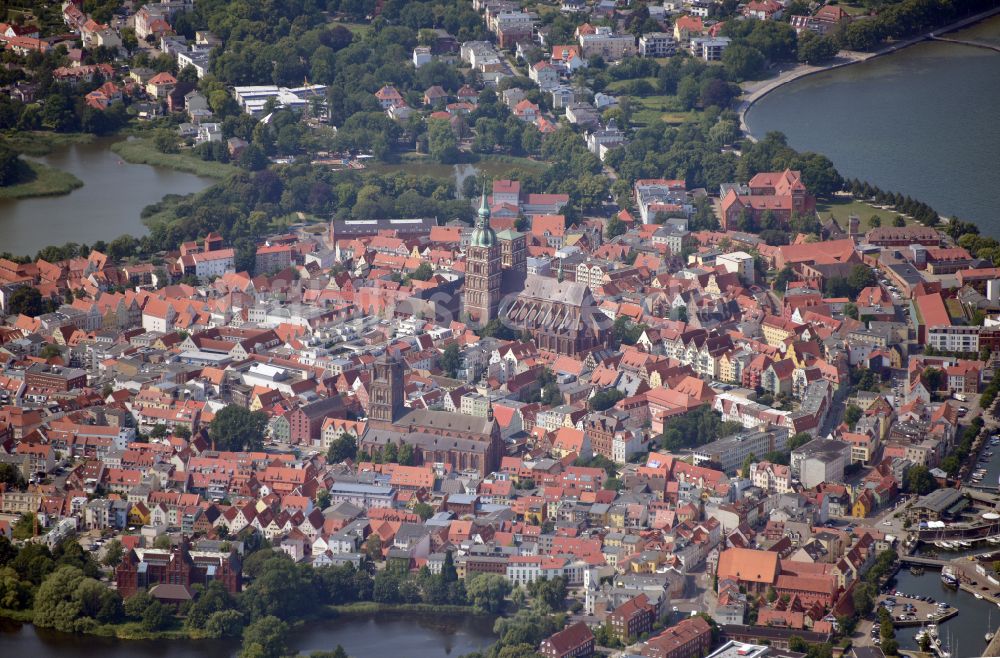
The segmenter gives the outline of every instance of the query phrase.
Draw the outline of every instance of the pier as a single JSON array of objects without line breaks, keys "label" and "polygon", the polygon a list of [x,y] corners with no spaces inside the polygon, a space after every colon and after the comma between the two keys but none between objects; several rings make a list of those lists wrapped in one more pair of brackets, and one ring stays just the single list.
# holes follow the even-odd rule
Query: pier
[{"label": "pier", "polygon": [[957,39],[946,37],[938,36],[932,33],[928,37],[929,40],[933,40],[980,48],[994,51],[995,52],[1000,53],[1000,46],[977,41]]},{"label": "pier", "polygon": [[[905,596],[891,597],[896,599],[897,603],[890,615],[893,626],[897,628],[906,627],[917,627],[929,624],[939,624],[959,614],[959,608],[951,607],[943,610],[938,608],[936,604],[923,601],[918,599]],[[902,608],[905,604],[914,605],[915,611],[911,614],[916,618],[910,619],[900,619]],[[877,600],[878,605],[893,595],[880,595]]]}]

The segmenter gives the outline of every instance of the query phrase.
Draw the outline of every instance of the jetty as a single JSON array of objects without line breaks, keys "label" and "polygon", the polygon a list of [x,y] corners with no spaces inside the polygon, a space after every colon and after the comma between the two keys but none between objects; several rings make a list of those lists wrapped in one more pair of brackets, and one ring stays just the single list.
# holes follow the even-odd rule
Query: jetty
[{"label": "jetty", "polygon": [[995,52],[1000,53],[1000,46],[987,43],[969,40],[958,39],[931,34],[928,38],[929,40],[933,40],[980,48],[994,51]]}]

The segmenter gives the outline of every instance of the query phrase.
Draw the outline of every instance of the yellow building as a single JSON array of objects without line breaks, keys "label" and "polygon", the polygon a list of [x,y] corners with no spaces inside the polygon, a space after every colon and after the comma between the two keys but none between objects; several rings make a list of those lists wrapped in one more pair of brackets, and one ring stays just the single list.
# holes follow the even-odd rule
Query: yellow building
[{"label": "yellow building", "polygon": [[769,316],[762,322],[762,332],[767,344],[777,348],[783,347],[786,340],[794,335],[793,324],[791,321],[775,316]]}]

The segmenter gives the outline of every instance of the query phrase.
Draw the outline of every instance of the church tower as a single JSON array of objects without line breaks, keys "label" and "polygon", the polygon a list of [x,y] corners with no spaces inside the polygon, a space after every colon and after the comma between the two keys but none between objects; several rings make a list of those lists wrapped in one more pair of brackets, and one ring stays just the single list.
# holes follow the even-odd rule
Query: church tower
[{"label": "church tower", "polygon": [[403,369],[400,361],[384,353],[376,359],[374,366],[374,376],[372,381],[368,412],[368,420],[388,424],[394,422],[401,414],[403,407]]},{"label": "church tower", "polygon": [[464,298],[464,311],[472,325],[483,326],[497,317],[500,301],[502,269],[499,242],[496,234],[490,225],[490,211],[487,204],[484,185],[481,203],[477,217],[476,225],[472,233],[467,253]]}]

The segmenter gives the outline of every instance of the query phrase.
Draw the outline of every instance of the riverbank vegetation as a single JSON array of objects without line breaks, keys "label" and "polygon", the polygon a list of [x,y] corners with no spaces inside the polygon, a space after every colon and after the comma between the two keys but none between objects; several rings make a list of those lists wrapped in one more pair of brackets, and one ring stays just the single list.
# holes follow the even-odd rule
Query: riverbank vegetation
[{"label": "riverbank vegetation", "polygon": [[62,133],[39,131],[24,131],[16,130],[0,136],[0,146],[6,147],[19,154],[38,157],[48,155],[57,149],[76,144],[86,144],[93,141],[94,135],[86,133]]},{"label": "riverbank vegetation", "polygon": [[[142,590],[126,600],[100,580],[103,572],[91,554],[83,550],[75,537],[66,538],[51,551],[43,544],[28,543],[18,546],[0,536],[0,614],[57,631],[93,634],[126,639],[245,637],[260,620],[273,618],[287,625],[343,614],[364,614],[383,611],[423,613],[499,614],[511,589],[505,579],[496,575],[479,575],[467,581],[459,580],[450,553],[440,574],[431,574],[426,567],[415,574],[391,564],[377,572],[367,560],[360,570],[353,566],[323,567],[294,563],[288,556],[257,541],[246,541],[247,546],[261,545],[245,557],[243,568],[248,583],[241,593],[232,594],[219,582],[194,586],[194,599],[174,608]],[[381,560],[381,549],[371,540],[366,547],[371,555]],[[114,560],[110,557],[105,566],[112,567]]]},{"label": "riverbank vegetation", "polygon": [[843,47],[855,50],[874,50],[888,40],[897,41],[904,40],[941,27],[995,7],[995,0],[964,0],[957,2],[946,0],[904,0],[894,3],[888,3],[883,0],[857,0],[848,4],[878,10],[874,17],[850,22],[836,34]]},{"label": "riverbank vegetation", "polygon": [[25,160],[16,156],[8,157],[2,152],[6,150],[0,147],[0,199],[18,199],[66,194],[82,186],[83,182],[70,173],[37,162]]},{"label": "riverbank vegetation", "polygon": [[166,153],[158,150],[152,138],[134,138],[114,143],[110,149],[128,163],[141,164],[164,167],[201,176],[220,179],[237,170],[237,166],[215,161],[206,161],[190,151],[170,153]]}]

